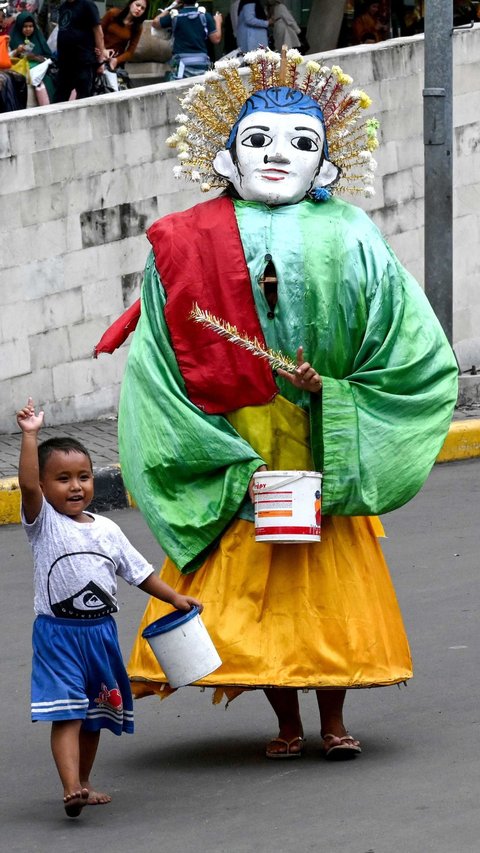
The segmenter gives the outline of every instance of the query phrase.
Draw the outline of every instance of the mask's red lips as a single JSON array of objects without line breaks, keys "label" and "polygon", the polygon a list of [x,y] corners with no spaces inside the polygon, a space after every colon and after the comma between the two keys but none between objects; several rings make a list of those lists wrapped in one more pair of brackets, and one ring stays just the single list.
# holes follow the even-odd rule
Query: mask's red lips
[{"label": "mask's red lips", "polygon": [[272,167],[260,171],[263,178],[267,180],[276,181],[283,180],[285,176],[289,176],[289,172],[287,170]]}]

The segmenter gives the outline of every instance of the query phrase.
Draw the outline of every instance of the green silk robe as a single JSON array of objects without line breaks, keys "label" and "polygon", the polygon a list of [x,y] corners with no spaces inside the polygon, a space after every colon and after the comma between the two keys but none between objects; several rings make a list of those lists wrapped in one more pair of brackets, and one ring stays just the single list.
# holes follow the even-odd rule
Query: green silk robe
[{"label": "green silk robe", "polygon": [[[268,345],[294,358],[298,346],[303,344],[305,357],[323,377],[322,394],[310,396],[277,377],[280,394],[309,413],[311,452],[315,469],[323,472],[322,510],[324,515],[373,515],[391,511],[411,499],[423,485],[446,436],[457,394],[457,367],[451,348],[421,288],[399,262],[369,217],[355,206],[333,198],[325,203],[309,201],[277,207],[239,200],[233,202],[259,320]],[[233,518],[244,511],[247,489],[252,474],[265,460],[259,448],[253,448],[222,415],[207,415],[189,401],[164,320],[165,294],[151,254],[147,262],[142,292],[142,312],[131,346],[122,387],[119,415],[120,458],[126,485],[164,550],[184,573],[197,569]],[[270,255],[278,276],[278,300],[272,320],[259,281]]]}]

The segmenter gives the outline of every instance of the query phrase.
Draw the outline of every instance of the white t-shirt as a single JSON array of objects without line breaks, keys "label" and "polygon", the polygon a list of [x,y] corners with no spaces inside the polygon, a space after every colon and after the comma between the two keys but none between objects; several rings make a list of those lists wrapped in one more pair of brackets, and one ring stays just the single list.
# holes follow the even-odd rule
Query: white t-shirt
[{"label": "white t-shirt", "polygon": [[44,499],[40,513],[33,523],[27,524],[22,511],[22,522],[33,552],[34,564],[34,613],[66,618],[95,619],[119,610],[116,597],[118,575],[130,584],[139,585],[155,570],[132,545],[117,525],[107,518],[89,513],[92,523],[80,523],[63,514],[59,513]]}]

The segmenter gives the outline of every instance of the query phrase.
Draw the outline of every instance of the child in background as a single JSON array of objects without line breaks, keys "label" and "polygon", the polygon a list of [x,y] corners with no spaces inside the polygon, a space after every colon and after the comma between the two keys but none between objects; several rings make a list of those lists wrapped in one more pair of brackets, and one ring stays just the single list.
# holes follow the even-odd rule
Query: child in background
[{"label": "child in background", "polygon": [[131,544],[116,524],[109,519],[86,512],[94,491],[91,457],[82,444],[71,438],[53,438],[38,445],[38,434],[43,424],[44,412],[37,413],[30,397],[26,406],[17,413],[17,422],[22,432],[19,468],[19,482],[22,499],[22,522],[33,551],[36,619],[33,628],[32,721],[52,721],[51,749],[64,790],[64,807],[68,817],[77,817],[84,806],[111,802],[110,795],[93,791],[90,778],[102,728],[109,728],[114,734],[133,733],[133,704],[128,678],[119,648],[116,625],[110,614],[119,611],[116,599],[117,576],[184,612],[201,603],[193,597],[181,595],[155,575],[153,568]]}]

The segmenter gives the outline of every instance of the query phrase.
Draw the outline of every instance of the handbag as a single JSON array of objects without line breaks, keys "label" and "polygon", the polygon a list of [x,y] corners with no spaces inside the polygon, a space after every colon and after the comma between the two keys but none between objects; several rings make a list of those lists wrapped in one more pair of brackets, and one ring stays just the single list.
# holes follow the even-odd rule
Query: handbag
[{"label": "handbag", "polygon": [[25,56],[20,58],[12,61],[11,66],[11,70],[15,71],[25,77],[28,83],[30,83],[30,67],[28,59]]},{"label": "handbag", "polygon": [[10,69],[12,64],[8,48],[9,36],[5,34],[0,36],[0,69],[5,70]]},{"label": "handbag", "polygon": [[96,75],[93,86],[93,95],[98,95],[110,93],[117,90],[112,87],[111,82],[108,78],[104,72]]},{"label": "handbag", "polygon": [[119,84],[117,75],[116,71],[112,71],[108,66],[105,66],[103,74],[104,74],[107,83],[111,91],[119,91]]},{"label": "handbag", "polygon": [[30,68],[30,76],[31,82],[34,87],[39,86],[42,82],[45,76],[52,61],[51,59],[47,59],[35,65]]}]

